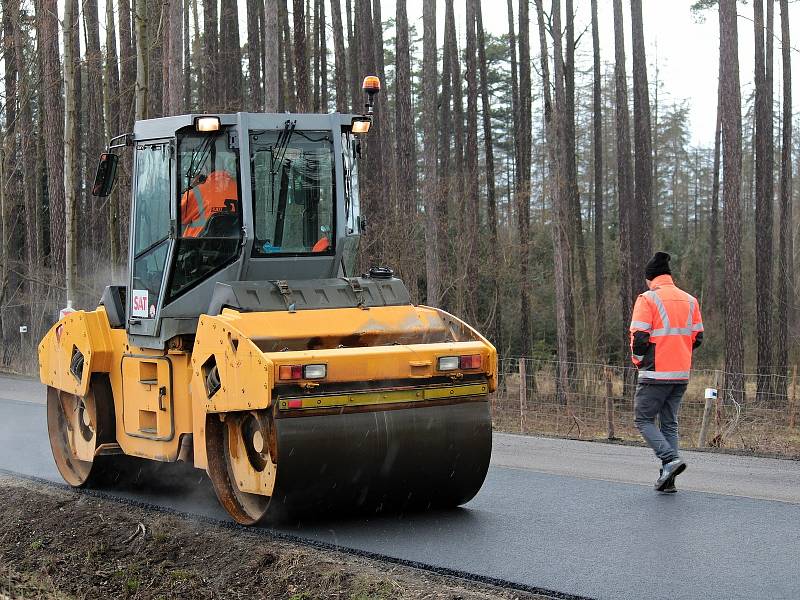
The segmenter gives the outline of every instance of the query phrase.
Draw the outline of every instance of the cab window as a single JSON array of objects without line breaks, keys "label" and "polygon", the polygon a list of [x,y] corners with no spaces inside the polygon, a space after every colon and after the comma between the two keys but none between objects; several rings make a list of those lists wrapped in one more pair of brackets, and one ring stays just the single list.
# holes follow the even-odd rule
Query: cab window
[{"label": "cab window", "polygon": [[279,254],[334,254],[334,177],[332,133],[324,131],[297,131],[288,125],[283,131],[251,131],[250,137],[253,203],[255,234],[253,256],[264,257]]},{"label": "cab window", "polygon": [[222,128],[214,133],[199,133],[193,130],[178,134],[178,204],[177,237],[174,266],[170,286],[170,301],[234,260],[238,256],[242,231],[242,222],[239,181],[239,166],[238,151],[232,141],[233,128]]},{"label": "cab window", "polygon": [[170,172],[171,152],[169,143],[140,144],[136,150],[136,163],[132,284],[130,299],[132,316],[138,318],[154,318],[160,294],[167,256],[170,220]]}]

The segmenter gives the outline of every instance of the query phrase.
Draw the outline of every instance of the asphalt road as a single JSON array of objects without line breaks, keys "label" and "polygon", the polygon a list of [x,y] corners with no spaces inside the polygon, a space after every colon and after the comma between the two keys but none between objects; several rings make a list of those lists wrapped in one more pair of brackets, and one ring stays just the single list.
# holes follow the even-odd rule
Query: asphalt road
[{"label": "asphalt road", "polygon": [[[685,452],[690,469],[678,479],[680,493],[660,496],[651,489],[657,465],[646,449],[593,443],[495,434],[492,464],[485,486],[474,500],[459,510],[399,516],[349,518],[278,525],[275,529],[334,544],[550,590],[594,598],[713,599],[800,598],[800,577],[797,566],[800,555],[800,462]],[[0,469],[60,481],[48,448],[42,387],[28,380],[0,378]],[[119,494],[193,513],[226,518],[203,476],[197,475],[177,488],[126,491]]]}]

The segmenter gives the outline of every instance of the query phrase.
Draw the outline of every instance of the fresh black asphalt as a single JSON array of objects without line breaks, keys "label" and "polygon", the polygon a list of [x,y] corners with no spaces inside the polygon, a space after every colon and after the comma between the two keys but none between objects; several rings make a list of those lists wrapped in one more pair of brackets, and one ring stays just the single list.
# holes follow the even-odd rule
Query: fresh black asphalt
[{"label": "fresh black asphalt", "polygon": [[[598,471],[596,480],[492,466],[485,484],[478,496],[464,507],[453,511],[396,516],[333,518],[274,526],[278,530],[309,539],[538,588],[593,598],[658,599],[800,599],[800,504],[681,490],[677,495],[659,495],[644,486],[600,480],[605,474]],[[60,482],[47,442],[44,404],[9,400],[0,380],[0,469]],[[226,518],[200,471],[178,488],[152,487],[118,494],[200,515]]]}]

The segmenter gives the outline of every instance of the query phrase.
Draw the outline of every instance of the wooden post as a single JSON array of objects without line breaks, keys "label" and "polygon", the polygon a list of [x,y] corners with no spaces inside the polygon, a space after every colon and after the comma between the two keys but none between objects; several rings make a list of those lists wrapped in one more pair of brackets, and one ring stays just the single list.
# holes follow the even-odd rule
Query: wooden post
[{"label": "wooden post", "polygon": [[[698,446],[702,448],[707,446],[707,438],[712,408],[714,404],[714,399],[710,398],[706,398],[699,437]],[[719,403],[719,378],[720,372],[715,369],[712,385],[717,391]],[[718,411],[717,418],[717,422],[719,426],[720,417]]]},{"label": "wooden post", "polygon": [[795,364],[792,369],[792,376],[790,397],[789,404],[789,427],[794,428],[796,424],[795,408],[796,404],[796,387],[797,369],[797,365]]},{"label": "wooden post", "polygon": [[610,369],[606,368],[604,370],[606,393],[607,439],[612,440],[616,439],[615,433],[614,416],[613,388]]},{"label": "wooden post", "polygon": [[519,358],[519,397],[520,419],[520,433],[524,433],[524,413],[527,403],[527,387],[526,366],[524,358]]},{"label": "wooden post", "polygon": [[715,370],[714,373],[713,384],[714,388],[718,390],[717,397],[715,403],[715,415],[716,437],[719,442],[720,448],[722,443],[722,412],[724,396],[724,392],[721,395],[719,387],[721,379],[721,374],[720,370]]},{"label": "wooden post", "polygon": [[707,446],[707,436],[708,428],[713,402],[713,398],[706,398],[705,403],[700,431],[699,435],[698,446],[702,448]]}]

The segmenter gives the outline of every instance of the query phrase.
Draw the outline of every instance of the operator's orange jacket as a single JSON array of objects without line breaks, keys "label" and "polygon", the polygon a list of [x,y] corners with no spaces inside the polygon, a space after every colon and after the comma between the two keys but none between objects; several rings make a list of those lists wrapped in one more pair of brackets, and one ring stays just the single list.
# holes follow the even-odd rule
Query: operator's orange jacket
[{"label": "operator's orange jacket", "polygon": [[671,275],[660,275],[651,280],[650,289],[639,296],[634,306],[630,328],[632,360],[638,369],[638,379],[640,383],[684,383],[688,380],[692,362],[692,351],[701,344],[704,329],[699,304],[696,298],[675,286]]},{"label": "operator's orange jacket", "polygon": [[238,190],[236,180],[224,171],[214,171],[206,177],[205,181],[182,195],[181,202],[181,236],[186,237],[197,237],[202,231],[208,220],[212,215],[225,209],[225,200],[238,201]]}]

